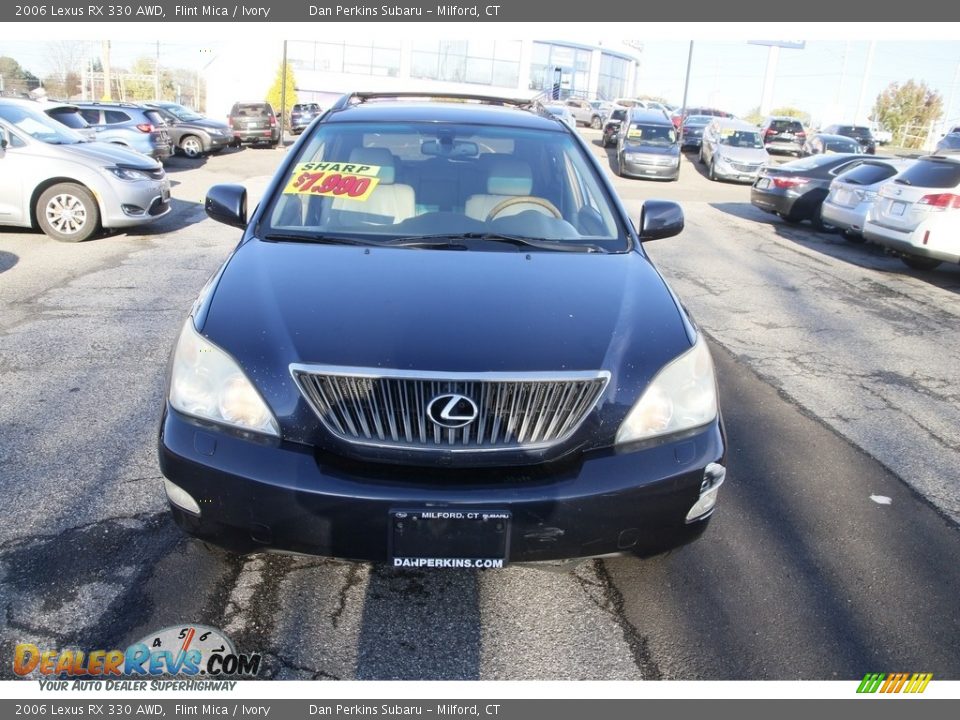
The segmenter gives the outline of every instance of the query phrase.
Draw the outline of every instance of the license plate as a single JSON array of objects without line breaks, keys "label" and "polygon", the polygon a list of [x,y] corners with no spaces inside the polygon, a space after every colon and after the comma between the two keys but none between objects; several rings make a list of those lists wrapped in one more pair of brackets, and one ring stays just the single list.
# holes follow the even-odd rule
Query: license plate
[{"label": "license plate", "polygon": [[769,188],[771,183],[769,178],[762,178],[757,181],[756,187],[759,189],[764,189]]},{"label": "license plate", "polygon": [[794,135],[789,133],[785,133],[781,135],[781,139],[786,140],[792,140],[794,139]]},{"label": "license plate", "polygon": [[891,215],[897,216],[901,216],[904,214],[907,204],[902,201],[894,201],[891,205],[890,211]]},{"label": "license plate", "polygon": [[452,508],[415,509],[399,509],[390,511],[389,548],[391,562],[394,567],[427,568],[503,568],[508,554],[511,515],[508,511]]},{"label": "license plate", "polygon": [[833,199],[835,204],[847,206],[852,205],[852,193],[846,190],[841,190],[836,191]]}]

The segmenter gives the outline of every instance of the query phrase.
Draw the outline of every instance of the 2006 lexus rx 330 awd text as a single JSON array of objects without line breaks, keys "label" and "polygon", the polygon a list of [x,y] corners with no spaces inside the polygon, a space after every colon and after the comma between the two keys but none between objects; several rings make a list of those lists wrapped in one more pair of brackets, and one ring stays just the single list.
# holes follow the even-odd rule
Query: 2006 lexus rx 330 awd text
[{"label": "2006 lexus rx 330 awd text", "polygon": [[549,561],[630,552],[647,556],[690,541],[704,530],[725,476],[725,443],[713,367],[705,339],[648,258],[642,242],[679,234],[684,217],[675,203],[647,201],[636,231],[600,166],[576,132],[534,104],[460,95],[454,100],[353,93],[337,102],[296,142],[249,219],[244,187],[223,184],[209,189],[205,209],[212,218],[243,229],[243,238],[197,299],[172,352],[159,441],[160,461],[173,516],[186,532],[238,552],[277,550],[419,567],[500,567],[509,562]]}]

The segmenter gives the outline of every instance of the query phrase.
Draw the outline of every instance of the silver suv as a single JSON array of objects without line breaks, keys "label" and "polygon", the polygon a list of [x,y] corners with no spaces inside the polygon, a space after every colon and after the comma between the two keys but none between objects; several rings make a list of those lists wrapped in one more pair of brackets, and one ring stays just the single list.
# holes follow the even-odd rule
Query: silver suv
[{"label": "silver suv", "polygon": [[161,164],[143,155],[114,145],[89,141],[47,116],[36,102],[2,98],[0,102],[0,225],[23,227],[38,227],[55,240],[76,242],[88,239],[101,228],[123,228],[152,222],[170,212],[170,185]]},{"label": "silver suv", "polygon": [[756,180],[762,167],[770,160],[758,128],[744,121],[734,119],[716,118],[704,129],[699,156],[700,162],[707,165],[709,180],[730,180],[752,182]]},{"label": "silver suv", "polygon": [[162,116],[154,109],[134,103],[114,102],[104,102],[84,103],[77,103],[83,118],[95,129],[97,140],[125,146],[161,161],[165,160],[173,154],[173,147]]}]

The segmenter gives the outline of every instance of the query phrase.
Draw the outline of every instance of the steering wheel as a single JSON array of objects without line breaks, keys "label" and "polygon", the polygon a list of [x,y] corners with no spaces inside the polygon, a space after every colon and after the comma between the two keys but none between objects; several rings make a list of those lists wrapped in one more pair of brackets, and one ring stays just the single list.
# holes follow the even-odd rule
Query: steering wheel
[{"label": "steering wheel", "polygon": [[486,220],[488,222],[494,219],[506,209],[515,205],[522,204],[534,205],[543,208],[557,219],[562,219],[562,213],[549,201],[542,198],[531,196],[514,196],[506,199],[496,205],[487,215]]}]

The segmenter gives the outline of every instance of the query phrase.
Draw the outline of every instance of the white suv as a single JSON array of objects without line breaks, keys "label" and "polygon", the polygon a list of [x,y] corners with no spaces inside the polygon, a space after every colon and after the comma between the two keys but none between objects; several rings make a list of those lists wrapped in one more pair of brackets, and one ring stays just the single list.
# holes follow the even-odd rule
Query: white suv
[{"label": "white suv", "polygon": [[889,248],[899,255],[905,264],[915,269],[928,270],[935,268],[942,262],[960,263],[960,158],[930,156],[919,159],[913,166],[880,187],[877,199],[867,217],[863,230],[865,238]]}]

